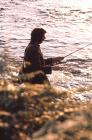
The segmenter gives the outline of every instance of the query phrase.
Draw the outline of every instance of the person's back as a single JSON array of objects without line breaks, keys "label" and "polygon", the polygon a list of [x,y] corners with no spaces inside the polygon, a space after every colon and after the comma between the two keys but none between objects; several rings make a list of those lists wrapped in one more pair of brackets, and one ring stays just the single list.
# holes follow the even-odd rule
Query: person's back
[{"label": "person's back", "polygon": [[25,73],[34,72],[32,71],[42,70],[42,68],[44,65],[44,61],[43,56],[40,49],[38,45],[30,44],[29,44],[25,51],[24,60],[23,72]]}]

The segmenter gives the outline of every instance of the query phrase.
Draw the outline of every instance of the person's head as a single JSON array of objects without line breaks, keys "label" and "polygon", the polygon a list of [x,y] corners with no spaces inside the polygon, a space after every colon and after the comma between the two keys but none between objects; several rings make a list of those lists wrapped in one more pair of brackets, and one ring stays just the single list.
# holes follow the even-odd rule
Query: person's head
[{"label": "person's head", "polygon": [[39,43],[37,44],[43,43],[41,42],[45,39],[45,35],[46,31],[42,28],[37,28],[33,29],[33,31],[31,33],[31,43]]}]

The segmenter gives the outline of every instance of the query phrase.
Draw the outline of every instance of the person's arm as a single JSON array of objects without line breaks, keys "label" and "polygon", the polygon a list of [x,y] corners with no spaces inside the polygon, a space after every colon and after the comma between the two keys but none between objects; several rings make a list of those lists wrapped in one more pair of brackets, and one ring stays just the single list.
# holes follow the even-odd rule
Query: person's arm
[{"label": "person's arm", "polygon": [[53,63],[52,58],[47,58],[49,59],[44,59],[45,63],[45,65],[52,65]]},{"label": "person's arm", "polygon": [[45,67],[44,65],[43,70],[46,74],[51,74],[52,72],[52,66],[56,64],[60,64],[61,62],[64,58],[65,57],[54,57],[56,58],[52,58],[44,59],[45,63]]},{"label": "person's arm", "polygon": [[61,62],[64,58],[65,57],[56,57],[52,59],[53,66],[55,64],[60,64]]},{"label": "person's arm", "polygon": [[45,59],[45,65],[51,65],[51,66],[56,64],[60,64],[61,62],[64,58],[65,57],[54,57],[56,58],[51,58]]}]

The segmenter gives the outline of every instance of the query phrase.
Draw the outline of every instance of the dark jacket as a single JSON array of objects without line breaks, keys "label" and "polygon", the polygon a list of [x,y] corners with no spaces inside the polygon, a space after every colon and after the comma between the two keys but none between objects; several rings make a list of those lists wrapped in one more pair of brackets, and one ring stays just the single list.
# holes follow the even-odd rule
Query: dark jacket
[{"label": "dark jacket", "polygon": [[29,44],[25,50],[24,59],[23,68],[22,66],[22,71],[23,73],[27,73],[34,72],[40,70],[44,72],[46,74],[51,74],[52,70],[52,66],[51,68],[52,62],[52,58],[46,59],[44,59],[42,53],[41,52],[40,45],[36,44],[33,44],[29,43]]}]

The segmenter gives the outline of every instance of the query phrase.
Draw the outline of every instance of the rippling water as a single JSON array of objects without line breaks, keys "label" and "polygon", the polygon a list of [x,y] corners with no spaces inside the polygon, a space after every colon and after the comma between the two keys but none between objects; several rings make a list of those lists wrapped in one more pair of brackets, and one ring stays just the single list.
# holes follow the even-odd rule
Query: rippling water
[{"label": "rippling water", "polygon": [[[25,48],[29,42],[30,36],[30,34],[33,28],[38,27],[42,27],[47,30],[46,39],[42,45],[41,46],[45,58],[46,57],[64,56],[82,47],[84,47],[88,44],[92,43],[92,1],[90,0],[55,0],[4,0],[0,0],[0,51],[7,55],[12,57],[12,59],[16,60],[19,65],[22,60],[21,56],[22,57],[24,53]],[[74,88],[82,86],[87,87],[91,86],[92,82],[92,44],[84,49],[77,52],[66,58],[63,63],[57,66],[55,66],[52,75],[49,76],[51,83],[58,86],[62,86],[66,88]],[[12,60],[8,58],[10,62]],[[1,55],[0,59],[3,56]]]}]

